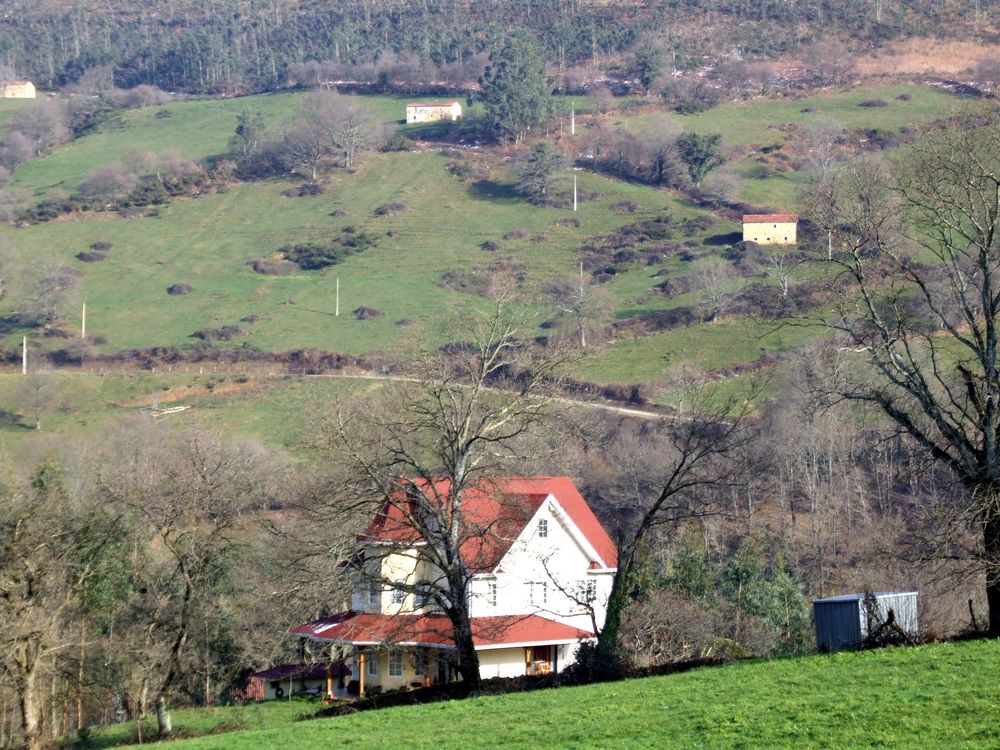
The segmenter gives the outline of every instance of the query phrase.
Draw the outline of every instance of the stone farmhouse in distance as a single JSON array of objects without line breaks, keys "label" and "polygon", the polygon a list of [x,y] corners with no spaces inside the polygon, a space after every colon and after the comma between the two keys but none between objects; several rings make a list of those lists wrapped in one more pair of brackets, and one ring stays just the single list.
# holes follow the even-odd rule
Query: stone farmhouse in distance
[{"label": "stone farmhouse in distance", "polygon": [[456,121],[462,117],[462,107],[458,101],[449,101],[445,102],[433,101],[434,102],[411,103],[406,106],[406,124],[445,120]]},{"label": "stone farmhouse in distance", "polygon": [[25,80],[13,80],[9,81],[0,81],[0,98],[11,99],[32,99],[36,97],[36,92],[35,87],[31,81]]},{"label": "stone farmhouse in distance", "polygon": [[742,216],[743,234],[743,241],[765,245],[778,244],[794,244],[798,241],[796,235],[798,215],[794,214],[747,214]]}]

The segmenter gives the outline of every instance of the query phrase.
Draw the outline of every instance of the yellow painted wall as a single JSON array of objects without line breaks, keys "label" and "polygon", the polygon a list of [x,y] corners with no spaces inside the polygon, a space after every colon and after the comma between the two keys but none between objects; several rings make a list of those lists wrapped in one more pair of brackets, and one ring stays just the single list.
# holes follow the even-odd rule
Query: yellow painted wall
[{"label": "yellow painted wall", "polygon": [[22,82],[13,82],[0,84],[0,95],[3,98],[36,98],[36,93],[34,85],[28,81]]},{"label": "yellow painted wall", "polygon": [[743,225],[743,241],[761,244],[796,244],[797,223],[774,223],[748,222]]}]

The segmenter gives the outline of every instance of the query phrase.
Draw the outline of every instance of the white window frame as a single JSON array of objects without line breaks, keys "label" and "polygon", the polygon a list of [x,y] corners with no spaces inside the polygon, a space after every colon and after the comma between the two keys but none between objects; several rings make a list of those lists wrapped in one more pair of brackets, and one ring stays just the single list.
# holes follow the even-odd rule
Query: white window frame
[{"label": "white window frame", "polygon": [[366,671],[368,676],[378,676],[378,652],[370,652],[366,654]]},{"label": "white window frame", "polygon": [[405,603],[406,596],[406,592],[400,588],[396,587],[393,587],[392,590],[391,600],[394,605],[401,605]]},{"label": "white window frame", "polygon": [[537,534],[538,538],[548,538],[548,519],[539,519],[537,529]]},{"label": "white window frame", "polygon": [[405,672],[403,652],[399,650],[393,650],[389,652],[388,663],[388,675],[391,677],[400,677],[404,676]]},{"label": "white window frame", "polygon": [[487,603],[491,606],[497,606],[497,600],[498,587],[496,581],[489,581],[487,584]]}]

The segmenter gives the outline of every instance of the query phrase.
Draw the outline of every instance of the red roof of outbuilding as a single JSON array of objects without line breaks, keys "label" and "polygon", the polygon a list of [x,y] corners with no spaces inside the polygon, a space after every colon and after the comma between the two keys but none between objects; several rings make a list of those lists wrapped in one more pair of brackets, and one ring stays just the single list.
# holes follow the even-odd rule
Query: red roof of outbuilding
[{"label": "red roof of outbuilding", "polygon": [[[616,547],[570,478],[540,476],[502,478],[467,488],[463,493],[462,504],[465,538],[460,547],[463,558],[472,572],[486,572],[495,569],[514,541],[547,498],[552,495],[600,558],[595,567],[615,568],[617,564]],[[408,506],[401,502],[386,502],[361,537],[365,541],[400,543],[418,543],[420,537],[411,520],[411,513],[416,513],[415,500]],[[434,482],[414,481],[412,486],[429,499],[446,507],[450,488],[448,479]]]},{"label": "red roof of outbuilding", "polygon": [[743,223],[793,223],[797,222],[799,218],[797,214],[747,214],[742,217]]},{"label": "red roof of outbuilding", "polygon": [[[429,646],[441,648],[454,648],[452,624],[446,615],[438,614],[416,615],[383,615],[350,611],[345,613],[298,626],[289,630],[289,634],[325,641],[370,645],[388,644]],[[594,637],[593,633],[536,615],[472,617],[473,639],[476,647],[486,649],[519,644],[543,644],[547,642],[571,642]]]},{"label": "red roof of outbuilding", "polygon": [[406,104],[407,108],[412,107],[451,107],[459,103],[455,100],[442,102],[419,102]]}]

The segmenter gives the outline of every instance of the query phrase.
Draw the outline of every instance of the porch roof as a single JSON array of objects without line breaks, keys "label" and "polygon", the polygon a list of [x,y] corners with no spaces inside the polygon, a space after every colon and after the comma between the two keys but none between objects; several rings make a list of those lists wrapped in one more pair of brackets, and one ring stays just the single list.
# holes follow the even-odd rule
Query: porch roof
[{"label": "porch roof", "polygon": [[[348,643],[355,645],[390,645],[421,646],[445,649],[455,649],[451,621],[443,614],[385,615],[350,611],[294,627],[288,631],[290,635],[326,642]],[[477,651],[524,645],[543,645],[575,642],[596,637],[593,633],[534,614],[522,615],[472,617],[473,640]]]}]

